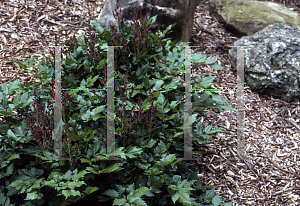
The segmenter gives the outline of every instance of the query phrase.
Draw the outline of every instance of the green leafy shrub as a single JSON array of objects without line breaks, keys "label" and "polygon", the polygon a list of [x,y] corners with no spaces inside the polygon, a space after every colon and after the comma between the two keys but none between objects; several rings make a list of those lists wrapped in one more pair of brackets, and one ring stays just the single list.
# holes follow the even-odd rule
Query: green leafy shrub
[{"label": "green leafy shrub", "polygon": [[[112,28],[111,32],[102,28],[95,21],[89,28],[89,34],[74,38],[62,44],[71,46],[65,52],[66,59],[62,61],[62,78],[63,88],[95,88],[104,89],[106,84],[107,54],[105,46],[124,46],[115,50],[115,105],[116,115],[115,120],[116,136],[115,151],[116,157],[124,160],[98,160],[106,157],[106,120],[107,116],[106,99],[106,91],[71,90],[62,92],[63,136],[64,157],[71,160],[46,160],[53,157],[53,123],[53,106],[54,64],[50,57],[45,57],[47,61],[42,61],[38,66],[41,74],[37,74],[37,68],[23,71],[34,73],[33,75],[41,80],[39,83],[28,83],[18,88],[19,81],[17,80],[8,85],[1,85],[0,96],[0,115],[3,115],[6,122],[0,122],[0,205],[81,205],[88,200],[93,205],[122,205],[215,205],[221,205],[223,201],[216,195],[212,187],[204,186],[202,180],[198,178],[196,173],[189,172],[187,163],[175,159],[183,156],[183,144],[184,106],[183,101],[184,87],[175,76],[184,77],[184,47],[175,47],[186,45],[186,43],[176,43],[163,38],[170,29],[171,25],[163,32],[152,33],[147,31],[147,26],[156,20],[156,16],[139,25],[136,20],[134,25],[128,28],[118,15],[119,28]],[[202,115],[205,108],[215,108],[220,111],[233,109],[226,106],[218,94],[206,91],[205,94],[192,94],[193,113],[192,120],[194,124],[199,111]],[[205,128],[199,122],[193,131],[193,141],[203,144],[217,133],[223,128],[212,129],[211,125]],[[192,64],[207,64],[216,69],[223,68],[214,63],[216,59],[207,59],[203,54],[193,54]],[[213,77],[202,78],[198,77],[191,81],[194,88],[211,89]],[[14,63],[20,67],[29,68],[34,64],[34,58],[27,61]],[[17,119],[11,115],[13,110],[27,117]],[[12,101],[8,101],[9,97],[18,94]],[[92,34],[92,30],[98,31]]]}]

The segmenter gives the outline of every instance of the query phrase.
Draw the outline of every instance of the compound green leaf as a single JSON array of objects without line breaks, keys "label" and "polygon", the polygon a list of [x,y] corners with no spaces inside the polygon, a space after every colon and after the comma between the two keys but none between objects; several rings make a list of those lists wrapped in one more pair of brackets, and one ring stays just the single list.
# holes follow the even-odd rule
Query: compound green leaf
[{"label": "compound green leaf", "polygon": [[44,184],[44,185],[54,188],[58,186],[58,183],[53,180],[49,180],[51,181],[46,181]]},{"label": "compound green leaf", "polygon": [[175,205],[176,202],[179,198],[179,194],[176,192],[175,194],[171,196],[173,202]]},{"label": "compound green leaf", "polygon": [[34,191],[30,193],[27,193],[25,200],[31,200],[42,199],[43,195],[42,193],[38,193],[37,191]]},{"label": "compound green leaf", "polygon": [[125,205],[126,201],[126,199],[122,198],[124,199],[115,199],[113,205],[117,205],[120,206]]},{"label": "compound green leaf", "polygon": [[215,206],[217,206],[221,205],[221,201],[222,201],[219,196],[220,195],[215,195],[217,196],[214,196],[212,200],[212,204]]},{"label": "compound green leaf", "polygon": [[143,187],[139,188],[133,192],[133,193],[128,195],[129,198],[134,197],[141,197],[150,190],[151,189],[149,189],[146,187]]},{"label": "compound green leaf", "polygon": [[9,129],[7,133],[8,138],[9,137],[13,137],[12,138],[17,141],[18,140],[17,136],[13,133],[11,129]]},{"label": "compound green leaf", "polygon": [[175,193],[178,193],[179,198],[179,202],[184,203],[190,203],[189,199],[189,195],[190,196],[188,192],[182,191],[179,191]]},{"label": "compound green leaf", "polygon": [[214,65],[208,65],[211,67],[215,70],[219,70],[225,68],[217,64],[212,64]]},{"label": "compound green leaf", "polygon": [[100,171],[99,174],[102,173],[106,173],[117,172],[121,170],[120,165],[120,163],[115,163],[106,168],[102,170],[101,169],[101,173]]},{"label": "compound green leaf", "polygon": [[108,189],[110,190],[107,190],[101,194],[104,194],[113,198],[116,198],[120,195],[116,190],[112,189]]},{"label": "compound green leaf", "polygon": [[82,171],[81,171],[77,174],[72,177],[72,180],[76,181],[77,180],[78,180],[83,177],[86,176],[84,175],[89,173],[84,170]]},{"label": "compound green leaf", "polygon": [[133,158],[138,156],[136,155],[140,155],[143,151],[142,148],[138,148],[136,146],[132,147],[131,147],[127,153],[124,154],[129,158]]},{"label": "compound green leaf", "polygon": [[78,182],[68,182],[68,187],[71,189],[75,189],[73,188],[79,187],[83,185],[87,185],[86,184],[84,181],[80,181]]},{"label": "compound green leaf", "polygon": [[62,194],[66,197],[65,199],[69,198],[71,196],[81,196],[80,192],[79,191],[71,190],[62,190]]},{"label": "compound green leaf", "polygon": [[88,195],[94,193],[94,192],[99,190],[101,188],[95,187],[90,187],[90,186],[87,188],[86,189],[84,192]]},{"label": "compound green leaf", "polygon": [[208,58],[207,60],[206,58],[205,64],[212,64],[217,60],[214,58]]}]

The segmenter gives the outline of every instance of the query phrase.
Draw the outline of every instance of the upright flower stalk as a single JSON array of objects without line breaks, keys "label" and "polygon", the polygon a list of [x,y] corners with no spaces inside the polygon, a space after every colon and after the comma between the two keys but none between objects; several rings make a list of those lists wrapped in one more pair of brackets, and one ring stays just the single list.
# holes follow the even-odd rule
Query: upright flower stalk
[{"label": "upright flower stalk", "polygon": [[[38,100],[35,88],[34,91],[35,100],[33,106],[35,111],[31,110],[32,115],[27,116],[27,125],[30,129],[35,139],[38,144],[38,148],[40,151],[49,150],[51,145],[53,149],[53,143],[52,136],[54,119],[53,114],[53,106],[48,97],[47,100],[47,111],[42,108],[42,103],[38,103]],[[71,142],[73,138],[70,138],[69,133],[69,128],[67,122],[66,124],[66,128],[67,142],[64,138],[63,140],[66,144],[63,146],[65,158],[66,158],[67,154],[70,158],[71,166],[73,169],[73,162],[77,163],[76,162],[78,155],[78,148],[76,143],[72,148]],[[71,103],[70,104],[70,109],[74,108],[70,95],[63,91],[62,106],[62,110],[64,114],[64,121],[66,122],[65,116],[65,111],[67,107],[67,102]],[[50,93],[54,98],[54,85],[52,83],[52,89],[50,89]],[[38,159],[40,163],[46,170],[46,166],[42,162],[41,158]],[[52,77],[52,82],[54,83],[54,75]],[[63,85],[65,88],[65,81]],[[74,155],[77,157],[74,159]]]},{"label": "upright flower stalk", "polygon": [[[34,92],[35,100],[33,105],[35,109],[32,112],[31,108],[32,116],[28,116],[27,119],[27,126],[31,128],[32,129],[30,129],[35,139],[35,140],[38,144],[38,148],[40,151],[49,150],[50,146],[52,137],[52,131],[54,119],[50,114],[50,111],[53,111],[53,107],[50,102],[48,97],[47,101],[48,105],[48,110],[46,113],[42,108],[42,103],[38,103],[38,99],[36,94],[36,90],[34,88]],[[45,168],[46,168],[43,164],[41,159],[39,157],[39,161],[41,165]],[[50,118],[50,124],[49,121],[49,116]]]},{"label": "upright flower stalk", "polygon": [[34,137],[39,146],[39,150],[41,151],[42,150],[49,149],[51,142],[50,140],[52,135],[51,127],[53,127],[54,117],[50,118],[50,123],[48,117],[52,116],[49,112],[53,110],[53,106],[51,104],[48,97],[48,100],[47,98],[48,107],[48,111],[44,112],[42,108],[42,103],[39,104],[37,98],[36,91],[34,88],[35,99],[34,104],[35,110],[33,111],[31,110],[33,117],[28,117],[27,120],[27,126],[31,127],[32,129],[31,130]]},{"label": "upright flower stalk", "polygon": [[[73,170],[78,158],[78,147],[76,142],[73,148],[71,143],[73,138],[72,136],[71,138],[69,133],[70,133],[68,124],[67,122],[65,128],[66,130],[66,134],[68,139],[67,140],[63,139],[65,144],[63,148],[63,151],[65,156],[69,155],[70,159],[71,169]],[[74,161],[75,163],[73,166]],[[75,160],[74,158],[75,155]]]},{"label": "upright flower stalk", "polygon": [[[120,108],[122,109],[117,109],[117,116],[121,120],[120,123],[122,130],[120,138],[124,139],[123,140],[123,146],[125,147],[130,143],[132,134],[134,134],[140,130],[147,129],[147,133],[150,134],[150,138],[153,131],[157,128],[158,124],[158,120],[154,117],[155,113],[156,107],[153,106],[153,102],[154,102],[151,97],[151,85],[149,88],[149,92],[151,104],[151,108],[149,112],[146,114],[141,110],[143,110],[141,101],[141,97],[139,97],[139,101],[138,101],[137,105],[140,109],[136,112],[134,107],[130,112],[129,110],[127,115],[125,115],[126,107],[126,102],[128,91],[127,92],[128,79],[129,75],[128,72],[128,68],[126,68],[125,78],[126,80],[124,83],[124,88],[120,88],[120,98],[122,103],[116,108]],[[128,101],[129,99],[130,102],[133,91],[133,86],[131,86]],[[101,135],[106,136],[103,131]],[[104,147],[104,143],[102,138],[102,144]],[[104,123],[105,127],[106,129],[106,123],[105,125]],[[128,137],[128,133],[129,135],[131,137]]]}]

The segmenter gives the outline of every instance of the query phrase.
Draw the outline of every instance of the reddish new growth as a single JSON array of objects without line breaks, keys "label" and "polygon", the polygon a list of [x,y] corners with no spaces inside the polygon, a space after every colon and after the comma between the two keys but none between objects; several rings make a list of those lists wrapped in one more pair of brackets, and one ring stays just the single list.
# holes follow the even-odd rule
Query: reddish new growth
[{"label": "reddish new growth", "polygon": [[[42,107],[42,103],[38,103],[38,100],[35,88],[34,92],[35,100],[33,106],[35,111],[31,110],[32,115],[27,117],[27,125],[30,129],[36,142],[38,143],[38,148],[40,151],[49,150],[51,145],[52,149],[53,147],[52,132],[54,127],[53,126],[54,121],[53,112],[51,113],[49,112],[53,111],[53,106],[50,102],[48,97],[47,100],[48,107],[44,110]],[[71,150],[72,144],[71,145],[72,138],[69,137],[68,125],[66,123],[66,134],[68,137],[68,141],[63,139],[67,146],[67,148],[64,148],[65,152],[65,156],[67,153],[70,157],[70,162],[74,162],[78,157],[78,149],[76,143],[73,151]],[[71,97],[67,93],[63,91],[62,105],[63,113],[67,107],[67,102],[70,102],[71,106],[71,110],[74,106],[72,108],[72,104]],[[52,83],[52,89],[50,89],[51,96],[55,97],[54,96],[54,85]],[[43,164],[41,159],[39,158],[41,165],[46,168]],[[73,157],[74,153],[76,156],[76,158],[74,161]],[[54,83],[54,76],[52,77],[52,82]],[[65,88],[65,83],[63,85]],[[50,123],[49,121],[50,118]]]}]

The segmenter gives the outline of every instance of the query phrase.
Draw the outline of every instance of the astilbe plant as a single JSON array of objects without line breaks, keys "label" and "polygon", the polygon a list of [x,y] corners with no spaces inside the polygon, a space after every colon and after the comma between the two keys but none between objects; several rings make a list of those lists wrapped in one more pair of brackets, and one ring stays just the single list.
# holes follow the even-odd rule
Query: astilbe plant
[{"label": "astilbe plant", "polygon": [[[179,148],[183,149],[183,137],[184,109],[180,95],[185,91],[183,85],[169,75],[177,76],[184,72],[183,65],[184,51],[182,47],[175,50],[174,45],[169,40],[163,39],[161,47],[157,48],[159,36],[149,33],[148,38],[153,44],[147,48],[145,34],[136,36],[136,32],[124,27],[124,21],[118,38],[113,38],[114,42],[108,41],[108,37],[116,34],[104,30],[94,22],[94,26],[99,31],[97,39],[88,37],[89,45],[84,41],[86,35],[79,36],[75,42],[76,48],[68,54],[66,60],[62,60],[63,78],[68,84],[66,88],[77,88],[80,81],[80,88],[95,87],[100,81],[104,86],[107,81],[102,69],[106,67],[106,51],[98,51],[99,47],[126,45],[120,39],[126,39],[128,46],[120,57],[116,59],[119,65],[116,66],[115,77],[116,121],[117,143],[137,144],[131,147],[123,148],[116,144],[115,156],[124,158],[120,161],[102,161],[106,149],[100,145],[99,131],[107,125],[104,119],[107,115],[105,108],[108,104],[101,100],[105,99],[105,92],[81,92],[71,91],[73,101],[63,96],[63,120],[67,137],[64,141],[64,155],[69,155],[72,168],[78,156],[81,161],[76,165],[76,169],[72,171],[62,165],[63,161],[49,163],[49,176],[41,169],[31,168],[29,179],[33,182],[19,180],[25,177],[20,172],[24,170],[15,171],[11,169],[18,160],[17,148],[29,146],[33,137],[25,130],[29,129],[22,125],[22,132],[18,132],[16,127],[3,138],[11,139],[11,147],[5,147],[4,154],[0,154],[1,162],[7,157],[16,159],[9,165],[1,165],[0,169],[6,172],[9,177],[5,180],[6,188],[5,195],[14,193],[23,201],[15,205],[62,205],[77,203],[82,206],[87,201],[96,200],[92,205],[116,205],[188,205],[193,206],[206,204],[221,205],[221,200],[211,190],[199,196],[200,190],[206,190],[196,173],[191,173],[185,163],[177,159]],[[193,132],[193,139],[198,140],[201,136],[211,136],[221,130],[211,130],[211,126],[204,128],[200,121]],[[39,67],[43,75],[39,75],[41,81],[52,85],[53,65],[43,63]],[[200,97],[204,99],[209,99],[211,103],[224,104],[211,92]],[[15,99],[24,102],[20,105],[29,112],[27,105],[32,104],[33,95],[31,90],[30,100],[24,97]],[[199,78],[192,83],[203,83],[204,88],[211,89],[212,81]],[[74,102],[77,107],[71,110],[72,114],[66,117],[66,104]],[[204,62],[206,58],[193,54],[193,62]],[[193,106],[197,107],[202,104],[197,96],[193,95],[195,102]],[[23,152],[30,154],[38,150],[27,147]],[[24,165],[27,169],[32,165],[27,159],[23,158]],[[155,136],[145,139],[145,135],[152,135],[152,129],[156,132]],[[39,95],[45,95],[45,85],[43,85]],[[17,81],[10,88],[2,89],[7,92],[17,85]],[[168,65],[159,64],[158,60],[166,61]],[[23,146],[16,141],[27,141]],[[48,144],[41,139],[41,146]],[[39,138],[48,137],[38,133]],[[135,54],[140,48],[143,53]],[[86,50],[94,44],[93,50]],[[47,97],[53,98],[47,90]],[[210,65],[217,67],[209,59]],[[27,63],[17,63],[25,67]],[[4,108],[9,109],[8,105],[4,103]],[[155,21],[155,16],[148,23]],[[140,28],[147,28],[144,23]],[[163,37],[170,27],[163,32]],[[198,115],[193,114],[194,121]],[[0,191],[4,191],[4,187],[0,187]],[[43,121],[41,117],[36,122]],[[128,88],[129,81],[132,88]],[[154,115],[158,118],[158,123]]]},{"label": "astilbe plant", "polygon": [[[129,110],[128,114],[126,115],[125,116],[126,105],[125,101],[128,94],[127,87],[128,83],[128,67],[126,70],[126,74],[125,76],[126,80],[124,83],[124,88],[120,88],[120,98],[121,102],[122,102],[120,106],[121,110],[117,110],[117,115],[121,120],[120,124],[122,125],[123,139],[123,146],[126,147],[126,144],[130,142],[131,141],[130,137],[126,143],[125,142],[128,136],[127,135],[129,131],[134,134],[139,130],[148,129],[147,133],[150,134],[155,130],[158,125],[157,122],[158,122],[157,118],[154,118],[156,107],[153,106],[153,101],[151,97],[151,85],[149,88],[149,92],[151,104],[151,108],[150,111],[145,114],[142,111],[143,107],[142,109],[141,97],[139,97],[139,102],[138,100],[137,106],[140,107],[139,111],[135,111],[135,109]],[[134,92],[133,86],[131,86],[128,101],[130,101],[132,96],[133,90]],[[132,132],[133,129],[137,129],[133,131]],[[151,127],[154,126],[154,128]]]},{"label": "astilbe plant", "polygon": [[[117,114],[122,118],[122,129],[125,130],[128,128],[130,130],[134,128],[134,125],[142,130],[148,128],[148,134],[155,130],[158,125],[157,123],[158,121],[156,117],[153,123],[156,107],[153,107],[153,101],[151,101],[151,85],[149,88],[149,92],[151,104],[151,109],[148,114],[143,114],[142,113],[141,101],[141,97],[139,97],[138,105],[140,108],[138,114],[132,110],[128,114],[126,118],[124,114],[125,110],[126,104],[123,104],[122,109],[122,113],[118,109]],[[131,42],[133,42],[134,49],[134,53],[136,53],[138,58],[142,57],[151,45],[151,42],[148,42],[148,30],[145,23],[149,20],[146,17],[145,21],[140,9],[140,14],[142,26],[138,20],[137,13],[137,7],[133,13],[134,25],[132,34],[135,34],[131,38]],[[115,38],[108,38],[112,41],[111,44],[114,45],[123,45],[125,42],[125,51],[128,46],[125,39],[124,35],[122,35],[121,22],[120,14],[121,12],[119,6],[119,0],[117,0],[117,6],[116,13],[114,12],[113,14],[115,18],[118,17],[119,35],[115,31],[114,27],[111,27],[112,35]],[[120,89],[120,96],[121,102],[125,102],[127,92],[125,92],[128,84],[128,65],[126,68],[126,74],[125,76],[126,80],[124,83],[124,89]],[[129,95],[129,99],[130,101],[132,96],[133,90],[133,86],[131,86],[131,91]],[[147,115],[147,121],[144,121],[144,125],[142,125],[143,120],[145,119],[146,115]],[[158,46],[160,46],[162,37],[160,37]],[[160,30],[160,25],[158,22],[158,30]],[[129,119],[130,125],[126,120]],[[134,119],[136,120],[135,122],[131,121]],[[124,139],[127,137],[125,135]],[[154,128],[151,127],[154,125]]]},{"label": "astilbe plant", "polygon": [[[66,145],[66,147],[63,147],[63,151],[65,156],[69,155],[70,158],[71,168],[74,169],[74,167],[73,163],[75,162],[75,164],[76,164],[78,157],[78,147],[76,142],[73,148],[71,143],[73,139],[74,138],[70,137],[70,136],[69,132],[70,133],[68,124],[67,122],[65,127],[66,131],[66,134],[68,138],[67,140],[63,139]],[[74,156],[75,154],[75,158],[74,160]]]},{"label": "astilbe plant", "polygon": [[[102,161],[105,154],[105,147],[101,148],[99,131],[107,126],[105,120],[107,116],[105,98],[105,92],[87,92],[69,91],[73,96],[73,100],[63,95],[63,123],[67,137],[62,143],[64,144],[63,155],[69,155],[71,168],[79,156],[80,160],[76,165],[76,169],[72,171],[65,167],[63,161],[49,163],[48,174],[42,169],[36,169],[28,158],[18,159],[20,154],[33,154],[39,151],[30,145],[33,138],[23,120],[20,128],[15,127],[4,134],[6,146],[1,152],[0,157],[1,161],[11,164],[1,164],[0,169],[6,172],[6,179],[0,179],[6,187],[0,186],[0,201],[12,193],[19,197],[20,202],[13,201],[18,205],[66,205],[76,203],[83,205],[87,201],[96,200],[90,205],[188,205],[192,206],[205,204],[222,205],[219,197],[214,195],[214,190],[207,191],[199,196],[200,190],[207,190],[195,172],[191,174],[185,162],[176,159],[179,151],[183,151],[183,137],[184,107],[181,96],[185,90],[183,84],[179,84],[179,80],[169,76],[171,74],[175,77],[184,72],[183,66],[184,52],[183,44],[179,44],[179,48],[169,40],[165,39],[161,41],[162,46],[157,47],[160,36],[149,33],[146,40],[145,33],[138,36],[136,31],[132,31],[123,22],[117,38],[108,39],[116,34],[103,29],[94,21],[93,25],[98,32],[98,38],[91,37],[84,34],[74,40],[75,47],[61,63],[64,73],[62,77],[67,85],[63,88],[78,88],[79,81],[81,88],[93,88],[101,82],[104,86],[107,82],[106,71],[107,52],[101,51],[102,47],[122,45],[123,55],[116,59],[119,65],[115,65],[115,98],[117,135],[115,155],[124,159],[120,161]],[[215,103],[221,107],[224,102],[217,95],[207,92],[202,95],[194,95],[193,112],[201,106],[205,109]],[[39,67],[41,75],[36,76],[42,80],[37,84],[38,87],[45,81],[53,86],[53,65],[43,62]],[[16,107],[21,107],[33,117],[34,113],[27,108],[33,103],[33,90],[14,99]],[[193,140],[213,135],[220,132],[220,128],[211,131],[211,125],[204,128],[200,121],[193,132]],[[45,138],[49,138],[45,133],[47,124],[40,122],[47,121],[37,117],[34,121],[43,128],[36,136],[42,149],[47,149],[48,142]],[[193,86],[198,84],[206,89],[211,89],[212,79],[197,78],[191,82]],[[215,70],[219,69],[211,59],[195,54],[192,62],[200,62],[214,66]],[[42,85],[39,95],[43,98],[54,98],[53,92],[49,93],[48,85]],[[14,82],[8,88],[3,86],[1,96],[9,93],[13,94],[11,90],[16,90],[18,82]],[[41,110],[42,106],[35,104],[36,116],[52,118]],[[12,171],[17,162],[23,162],[22,168],[31,168],[31,171],[20,170]],[[31,68],[34,63],[33,57],[29,64],[18,62],[22,67]],[[3,108],[9,110],[12,104],[1,104]],[[137,144],[125,148],[117,144]],[[76,108],[66,107],[72,102],[76,104]],[[28,180],[24,181],[24,173],[29,174]],[[155,21],[157,17],[152,17],[147,24]],[[158,60],[164,61],[169,65],[159,64]],[[146,43],[148,39],[152,44],[147,48]],[[193,123],[196,119],[198,114],[193,114]],[[163,38],[171,26],[163,32]],[[67,117],[65,110],[71,108]],[[89,44],[85,42],[85,36],[89,40]],[[145,29],[147,25],[143,24],[141,28]],[[149,138],[144,138],[148,135],[154,135]],[[10,114],[3,112],[6,117]],[[20,92],[24,89],[19,87]]]},{"label": "astilbe plant", "polygon": [[[42,108],[42,103],[38,103],[38,99],[36,94],[36,90],[34,89],[35,100],[33,105],[35,109],[34,110],[34,111],[31,110],[33,116],[32,117],[28,116],[27,119],[27,126],[31,128],[31,131],[35,140],[38,144],[38,148],[40,151],[49,150],[49,148],[51,144],[52,130],[54,119],[55,118],[51,117],[50,112],[52,111],[53,107],[50,103],[49,98],[47,99],[48,107],[48,111],[45,112]],[[45,167],[42,163],[40,157],[39,159],[39,160],[41,164],[45,169]],[[49,124],[49,120],[50,118],[50,122]]]},{"label": "astilbe plant", "polygon": [[[145,23],[149,20],[146,16],[145,20],[142,14],[142,12],[140,9],[140,14],[142,25],[140,23],[137,16],[137,7],[133,12],[133,17],[134,21],[133,30],[132,34],[133,34],[130,39],[133,44],[134,52],[134,53],[138,54],[138,58],[141,58],[149,48],[151,46],[151,42],[148,42],[148,30]],[[116,8],[116,12],[113,12],[113,16],[117,19],[118,23],[119,29],[120,30],[116,31],[114,26],[111,26],[111,30],[112,36],[114,38],[107,38],[112,42],[109,42],[109,45],[123,45],[123,47],[119,48],[116,49],[116,55],[118,58],[118,52],[121,50],[125,51],[128,47],[128,45],[122,30],[121,28],[123,16],[119,16],[121,15],[121,11],[119,3],[119,0],[117,0]],[[161,42],[162,36],[160,36],[158,44],[158,48],[159,47],[161,46]],[[160,23],[158,23],[158,31],[160,31]],[[123,19],[126,20],[126,18]]]},{"label": "astilbe plant", "polygon": [[[150,134],[154,131],[158,125],[158,121],[156,117],[154,119],[156,107],[153,107],[153,101],[151,101],[151,107],[150,111],[146,115],[142,111],[141,98],[140,96],[137,105],[140,108],[139,111],[134,111],[135,109],[130,110],[125,116],[125,109],[127,105],[125,101],[128,94],[127,89],[127,85],[131,82],[128,82],[129,75],[127,66],[125,77],[124,88],[119,87],[120,91],[120,98],[123,105],[118,105],[121,107],[121,111],[117,109],[117,115],[121,121],[120,120],[122,134],[123,144],[122,146],[126,147],[126,145],[130,143],[132,134],[134,134],[139,130],[148,129],[147,133]],[[148,30],[145,23],[141,26],[139,21],[137,19],[137,8],[133,13],[134,25],[132,34],[135,34],[130,38],[134,46],[134,53],[138,54],[138,58],[142,57],[151,45],[151,42],[148,42]],[[128,45],[124,35],[121,27],[122,21],[120,16],[119,1],[117,1],[117,7],[116,12],[117,13],[113,12],[114,17],[117,18],[119,28],[118,32],[112,25],[111,30],[112,34],[112,38],[109,37],[109,45],[123,45],[122,49],[117,47],[115,53],[118,60],[120,50],[124,51],[123,54],[126,53],[126,49],[128,49]],[[97,53],[95,47],[96,38],[96,34],[91,34],[88,39],[90,39],[89,45],[87,49],[93,59],[89,59],[89,61],[94,62],[98,61]],[[103,80],[100,80],[101,84],[97,87],[99,87],[106,85],[107,77],[107,67],[105,63],[104,68],[104,75]],[[106,137],[105,131],[107,131],[106,120],[104,124],[104,132],[102,129],[102,137],[101,141],[103,146],[107,146],[107,141],[104,142],[103,137]],[[78,43],[67,39],[66,44],[69,46],[73,45],[76,49],[78,47]],[[148,19],[143,17],[141,10],[140,12],[141,18],[141,22],[144,23],[148,21]],[[129,101],[130,101],[134,89],[131,85],[131,91],[129,94]],[[162,37],[160,37],[158,46],[160,46]],[[151,85],[149,89],[150,98],[151,98]],[[66,48],[70,53],[71,47]],[[160,32],[160,25],[158,22],[158,29]],[[100,61],[103,59],[100,55]],[[138,129],[133,131],[134,128],[138,128]],[[107,120],[107,116],[105,119]],[[118,117],[117,120],[118,123]]]},{"label": "astilbe plant", "polygon": [[[135,128],[144,129],[148,129],[147,133],[150,134],[155,130],[158,125],[158,121],[157,118],[154,118],[155,114],[156,106],[154,108],[153,103],[153,101],[151,97],[151,85],[149,88],[149,94],[151,103],[151,107],[150,111],[146,114],[145,115],[142,111],[141,97],[139,97],[139,102],[138,100],[137,106],[140,108],[139,111],[134,111],[134,109],[130,110],[126,116],[125,113],[125,109],[127,105],[125,100],[127,99],[127,95],[129,95],[128,101],[130,101],[134,90],[133,86],[130,87],[131,90],[129,94],[128,93],[127,88],[129,83],[128,80],[129,75],[128,72],[128,67],[126,68],[125,77],[124,88],[120,88],[120,99],[122,103],[118,106],[120,106],[121,110],[117,110],[117,116],[118,116],[117,120],[121,119],[121,121],[117,121],[122,125],[123,146],[126,147],[127,144],[130,143],[131,139],[129,137],[126,143],[127,135],[130,130],[131,134],[136,132],[139,130],[138,129],[134,131],[131,130]],[[101,132],[102,136],[102,137],[101,141],[103,146],[107,146],[107,141],[104,142],[103,137],[106,137],[107,133],[105,136],[105,131],[107,131],[106,120],[104,124],[105,130]],[[107,78],[106,71],[104,74],[104,79],[106,80]],[[104,86],[104,80],[101,80],[101,82]],[[107,69],[105,65],[104,64],[105,72]],[[101,84],[99,84],[100,88]],[[107,120],[107,116],[105,119]]]},{"label": "astilbe plant", "polygon": [[[38,103],[38,100],[35,88],[34,91],[35,100],[33,106],[34,110],[30,109],[32,114],[29,116],[27,116],[27,125],[30,129],[36,142],[38,143],[38,149],[41,151],[49,150],[51,145],[53,148],[53,144],[52,135],[54,122],[53,111],[53,106],[48,97],[47,100],[47,111],[42,108],[42,103]],[[68,124],[66,124],[65,131],[67,136],[67,140],[63,139],[64,143],[63,147],[64,157],[70,156],[71,167],[74,168],[73,163],[77,161],[78,155],[78,151],[77,142],[73,148],[71,143],[73,138],[70,138]],[[62,94],[62,110],[64,121],[65,119],[65,112],[69,105],[71,109],[75,107],[74,106],[71,100],[71,96],[67,92],[63,91]],[[54,86],[53,84],[51,89],[50,87],[50,93],[53,98],[54,96]],[[43,168],[47,168],[42,162],[41,158],[38,159]],[[54,74],[52,77],[52,81],[54,84]],[[63,82],[63,87],[65,86],[65,82]],[[75,160],[73,155],[76,156]],[[68,105],[67,103],[71,103]]]}]

